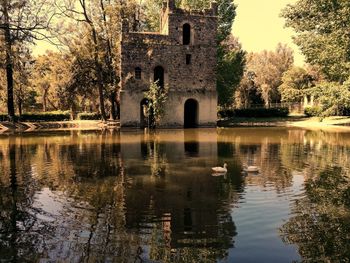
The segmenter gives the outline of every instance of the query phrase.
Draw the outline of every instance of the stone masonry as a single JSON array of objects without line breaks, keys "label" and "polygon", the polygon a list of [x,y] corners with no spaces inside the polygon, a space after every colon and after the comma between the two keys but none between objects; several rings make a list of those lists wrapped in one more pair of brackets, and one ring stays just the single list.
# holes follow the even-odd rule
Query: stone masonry
[{"label": "stone masonry", "polygon": [[144,98],[144,92],[148,90],[151,82],[157,80],[170,88],[165,110],[160,127],[193,127],[216,126],[217,114],[216,63],[217,6],[216,2],[211,4],[210,9],[189,11],[176,8],[174,0],[164,1],[161,13],[161,28],[159,33],[149,32],[130,32],[127,21],[123,21],[121,47],[121,96],[120,119],[121,127],[142,127],[144,123],[144,115],[142,105]]}]

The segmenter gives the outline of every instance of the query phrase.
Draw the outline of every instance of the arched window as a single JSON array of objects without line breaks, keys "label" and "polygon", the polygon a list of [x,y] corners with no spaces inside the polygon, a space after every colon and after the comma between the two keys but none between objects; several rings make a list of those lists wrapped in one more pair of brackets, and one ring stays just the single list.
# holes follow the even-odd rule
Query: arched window
[{"label": "arched window", "polygon": [[141,79],[141,75],[142,71],[140,67],[136,67],[135,70],[135,79]]},{"label": "arched window", "polygon": [[183,25],[183,45],[189,45],[191,41],[191,26],[187,23]]},{"label": "arched window", "polygon": [[160,88],[164,88],[164,71],[163,67],[159,66],[157,66],[156,68],[155,66],[154,73],[154,82],[158,82],[157,83]]}]

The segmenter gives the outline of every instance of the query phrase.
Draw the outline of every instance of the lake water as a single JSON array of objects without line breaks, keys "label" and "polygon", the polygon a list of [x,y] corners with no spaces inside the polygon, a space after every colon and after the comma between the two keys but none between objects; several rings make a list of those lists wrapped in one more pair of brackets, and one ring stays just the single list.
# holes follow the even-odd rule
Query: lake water
[{"label": "lake water", "polygon": [[[283,128],[236,128],[229,129],[165,130],[148,134],[142,131],[73,131],[24,133],[20,135],[0,134],[0,262],[300,262],[350,262],[350,133],[314,131]],[[211,172],[211,167],[221,165],[228,163],[228,174],[215,176]],[[259,166],[259,173],[241,173],[244,165]]]}]

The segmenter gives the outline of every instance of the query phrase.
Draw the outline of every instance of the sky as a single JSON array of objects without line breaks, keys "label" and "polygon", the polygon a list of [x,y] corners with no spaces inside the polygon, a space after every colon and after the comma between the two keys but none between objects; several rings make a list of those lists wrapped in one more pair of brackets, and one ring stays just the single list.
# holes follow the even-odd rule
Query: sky
[{"label": "sky", "polygon": [[[237,6],[237,14],[233,26],[233,34],[238,37],[242,45],[243,49],[249,52],[258,52],[264,50],[274,50],[279,42],[286,44],[293,49],[295,58],[295,64],[302,67],[304,63],[304,59],[297,46],[292,41],[292,37],[294,33],[292,29],[284,27],[284,19],[279,16],[281,11],[286,5],[295,3],[298,0],[234,0],[234,2]],[[34,49],[34,55],[43,54],[47,48],[52,49],[52,46],[44,42],[40,42]]]},{"label": "sky", "polygon": [[293,49],[295,58],[295,64],[302,67],[304,63],[304,58],[299,49],[292,41],[292,37],[295,32],[290,28],[284,28],[284,19],[279,16],[282,10],[286,5],[295,3],[298,0],[234,0],[234,2],[237,6],[237,14],[233,26],[233,32],[234,36],[238,37],[242,45],[243,49],[249,52],[258,52],[264,50],[274,50],[279,42],[286,44]]}]

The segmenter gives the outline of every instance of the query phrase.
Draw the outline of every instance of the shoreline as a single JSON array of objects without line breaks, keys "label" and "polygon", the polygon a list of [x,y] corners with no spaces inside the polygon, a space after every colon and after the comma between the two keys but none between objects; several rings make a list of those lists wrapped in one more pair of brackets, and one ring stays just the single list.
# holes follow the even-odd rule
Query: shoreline
[{"label": "shoreline", "polygon": [[0,122],[0,133],[9,132],[19,132],[40,131],[66,130],[96,130],[105,128],[110,127],[115,127],[120,123],[115,121],[110,121],[104,122],[100,120],[80,120],[78,121],[68,121],[46,122],[18,122],[14,123],[10,122]]},{"label": "shoreline", "polygon": [[[319,130],[350,131],[350,117],[345,116],[343,117],[336,117],[338,116],[324,118],[321,122],[318,117],[291,116],[284,118],[234,118],[223,120],[218,120],[217,128],[254,127],[291,127],[315,130]],[[119,122],[113,121],[102,122],[101,120],[80,120],[78,121],[41,122],[20,122],[16,123],[6,122],[0,122],[0,133],[13,132],[45,131],[64,130],[98,130],[108,128],[119,128]]]},{"label": "shoreline", "polygon": [[338,116],[326,117],[321,122],[319,117],[290,116],[289,117],[283,118],[234,118],[226,120],[222,120],[218,122],[218,127],[226,128],[231,127],[288,127],[301,128],[311,130],[346,131],[350,132],[350,117],[346,116]]}]

